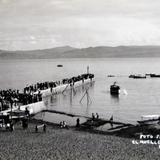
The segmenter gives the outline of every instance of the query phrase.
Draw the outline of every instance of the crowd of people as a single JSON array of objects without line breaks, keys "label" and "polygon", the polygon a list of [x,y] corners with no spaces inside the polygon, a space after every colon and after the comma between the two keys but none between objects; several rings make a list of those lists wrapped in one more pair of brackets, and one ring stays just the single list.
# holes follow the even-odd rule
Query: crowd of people
[{"label": "crowd of people", "polygon": [[84,80],[89,78],[90,79],[92,80],[94,78],[94,74],[88,74],[90,73],[86,74],[78,75],[77,77],[73,77],[69,79],[67,78],[68,79],[63,79],[62,82],[62,84],[65,84],[68,83],[66,84],[71,83],[69,84],[73,83],[74,84],[76,82],[80,81],[84,82]]},{"label": "crowd of people", "polygon": [[41,90],[45,90],[45,89],[57,87],[59,84],[60,86],[60,81],[55,81],[57,82],[49,82],[37,83],[34,85],[30,85],[25,87],[24,89],[24,93],[34,93]]},{"label": "crowd of people", "polygon": [[94,74],[91,74],[90,73],[86,74],[78,75],[77,77],[67,78],[66,78],[61,81],[52,81],[48,82],[50,81],[39,83],[37,83],[33,85],[26,86],[24,89],[24,93],[34,93],[40,90],[44,90],[50,88],[54,88],[62,84],[74,84],[75,82],[82,81],[82,83],[85,79],[89,79],[88,78],[92,80],[94,78]]},{"label": "crowd of people", "polygon": [[9,89],[7,90],[0,90],[0,102],[1,110],[5,110],[9,108],[9,106],[25,105],[33,103],[40,101],[42,101],[42,93],[41,95],[40,90],[37,94],[27,93],[20,93],[19,90],[15,90]]}]

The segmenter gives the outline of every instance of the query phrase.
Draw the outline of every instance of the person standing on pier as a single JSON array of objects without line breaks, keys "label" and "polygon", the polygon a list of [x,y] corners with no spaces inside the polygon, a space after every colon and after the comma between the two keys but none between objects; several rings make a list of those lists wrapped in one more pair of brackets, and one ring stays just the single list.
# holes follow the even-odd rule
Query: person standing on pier
[{"label": "person standing on pier", "polygon": [[92,115],[92,120],[95,120],[95,116],[93,112]]},{"label": "person standing on pier", "polygon": [[100,114],[96,113],[96,119],[99,119],[99,115]]},{"label": "person standing on pier", "polygon": [[112,128],[113,128],[113,114],[110,119],[110,123]]},{"label": "person standing on pier", "polygon": [[76,127],[80,127],[80,119],[78,117],[76,121],[77,122],[76,125]]},{"label": "person standing on pier", "polygon": [[25,109],[25,113],[26,117],[29,117],[30,115],[30,113],[27,107]]}]

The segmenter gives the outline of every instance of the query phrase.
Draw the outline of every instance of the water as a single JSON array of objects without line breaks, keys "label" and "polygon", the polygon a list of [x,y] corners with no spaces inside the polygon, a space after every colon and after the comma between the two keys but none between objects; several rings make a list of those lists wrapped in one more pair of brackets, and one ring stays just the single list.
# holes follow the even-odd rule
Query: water
[{"label": "water", "polygon": [[[65,92],[64,95],[58,95],[53,97],[49,97],[45,100],[48,104],[48,108],[59,111],[65,111],[69,113],[73,113],[87,116],[91,116],[91,112],[99,113],[100,117],[109,118],[113,115],[114,119],[125,122],[129,122],[134,123],[139,120],[141,115],[152,114],[160,114],[160,78],[134,79],[128,78],[128,75],[138,73],[142,74],[149,73],[153,73],[160,74],[160,58],[154,58],[151,59],[147,58],[142,58],[138,59],[134,58],[130,59],[126,58],[120,59],[73,59],[33,60],[0,60],[0,89],[12,88],[16,88],[21,89],[28,84],[33,84],[39,82],[54,80],[60,80],[64,78],[71,77],[85,72],[88,65],[90,68],[90,72],[95,73],[95,84],[89,87],[89,96],[91,100],[88,106],[87,103],[86,96],[80,104],[80,99],[85,94],[85,90],[88,86],[83,88],[81,87],[77,90],[75,95],[69,91]],[[120,86],[122,91],[118,99],[110,96],[109,91],[109,86],[116,80]],[[116,77],[107,77],[108,74],[116,75]],[[57,64],[63,64],[63,67],[57,67]],[[47,118],[47,113],[46,116],[44,114],[45,119]],[[49,116],[51,120],[51,116]]]},{"label": "water", "polygon": [[[51,113],[45,112],[45,113],[44,112],[37,114],[35,117],[38,119],[43,119],[43,121],[47,121],[52,122],[58,124],[60,124],[60,122],[65,121],[67,122],[67,125],[71,126],[75,126],[76,124],[77,117],[72,117],[60,114]],[[82,117],[79,118],[81,123],[87,122],[86,121],[87,119]]]}]

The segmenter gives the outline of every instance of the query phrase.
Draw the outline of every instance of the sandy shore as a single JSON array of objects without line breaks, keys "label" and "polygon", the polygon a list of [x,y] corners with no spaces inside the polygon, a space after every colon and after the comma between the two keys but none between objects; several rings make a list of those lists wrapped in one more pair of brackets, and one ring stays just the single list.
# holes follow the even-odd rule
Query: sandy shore
[{"label": "sandy shore", "polygon": [[51,126],[47,126],[47,130],[46,133],[41,132],[35,133],[35,124],[29,122],[29,128],[26,130],[24,130],[18,125],[15,126],[15,130],[13,132],[5,131],[0,131],[0,159],[3,160],[50,160],[54,159],[59,160],[86,160],[91,159],[98,160],[149,160],[153,159],[158,160],[160,156],[160,150],[157,145],[146,145],[142,144],[138,145],[132,144],[132,139],[116,137],[117,136],[103,135],[90,133],[82,131],[78,131],[74,129],[61,129],[57,127]]}]

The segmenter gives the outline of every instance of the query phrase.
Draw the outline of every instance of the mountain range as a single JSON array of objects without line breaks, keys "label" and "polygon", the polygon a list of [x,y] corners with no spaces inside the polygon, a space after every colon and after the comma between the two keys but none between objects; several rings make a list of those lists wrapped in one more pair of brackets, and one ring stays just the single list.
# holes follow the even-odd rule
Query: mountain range
[{"label": "mountain range", "polygon": [[154,57],[160,57],[160,46],[122,46],[112,47],[104,46],[94,47],[84,48],[78,49],[80,48],[75,48],[68,46],[62,46],[64,47],[59,47],[48,49],[41,50],[21,51],[12,51],[0,50],[0,59],[44,59],[63,58],[133,58]]}]

